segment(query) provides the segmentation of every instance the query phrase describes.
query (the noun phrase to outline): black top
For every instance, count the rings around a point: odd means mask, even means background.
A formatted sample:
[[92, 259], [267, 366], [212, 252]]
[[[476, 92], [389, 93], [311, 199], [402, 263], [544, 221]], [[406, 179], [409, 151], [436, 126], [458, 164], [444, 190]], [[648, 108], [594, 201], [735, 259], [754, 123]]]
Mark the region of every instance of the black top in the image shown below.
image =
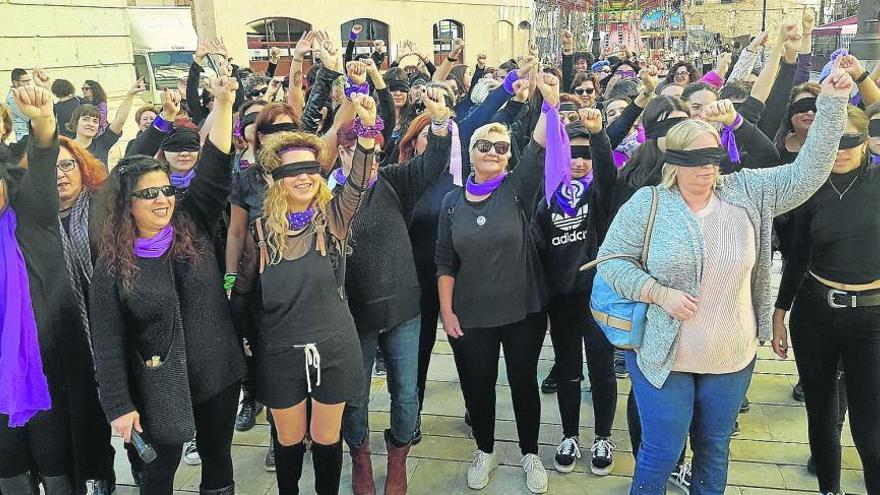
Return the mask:
[[[539, 198], [535, 214], [532, 221], [532, 232], [544, 269], [550, 294], [589, 294], [595, 270], [580, 272], [580, 266], [594, 259], [610, 223], [611, 194], [615, 183], [617, 171], [612, 157], [610, 144], [606, 132], [601, 132], [590, 137], [594, 179], [588, 189], [580, 194], [575, 215], [570, 216], [562, 210], [555, 199], [549, 207], [545, 198]], [[580, 181], [575, 184], [579, 189]]]
[[359, 333], [366, 333], [389, 329], [416, 317], [420, 311], [420, 297], [419, 286], [407, 224], [416, 202], [430, 185], [446, 172], [450, 154], [451, 136], [439, 137], [429, 132], [428, 145], [424, 153], [403, 164], [388, 165], [379, 170], [376, 184], [364, 195], [361, 206], [352, 224], [351, 244], [352, 248], [347, 267], [346, 286], [350, 309]]
[[[798, 288], [806, 272], [810, 271], [829, 281], [854, 285], [871, 283], [880, 280], [880, 216], [874, 214], [880, 201], [880, 168], [869, 169], [865, 165], [845, 174], [831, 174], [829, 180], [803, 205], [793, 212], [793, 232], [792, 247], [785, 266], [777, 300], [776, 307], [789, 310]], [[832, 188], [832, 182], [843, 197]]]
[[68, 100], [54, 104], [54, 113], [57, 123], [58, 133], [69, 138], [74, 139], [76, 134], [75, 130], [70, 132], [66, 127], [70, 120], [75, 109], [82, 104], [82, 100], [78, 97], [75, 96]]
[[754, 169], [772, 167], [777, 165], [779, 157], [775, 144], [765, 135], [759, 129], [755, 124], [744, 118], [742, 124], [734, 132], [735, 137], [740, 155], [740, 163], [733, 163], [729, 157], [724, 159], [720, 166], [720, 173], [725, 174], [730, 174], [746, 168]]
[[437, 276], [454, 276], [453, 309], [463, 328], [480, 328], [501, 326], [523, 320], [527, 315], [541, 310], [548, 299], [542, 267], [529, 227], [529, 220], [542, 182], [545, 149], [533, 141], [528, 146], [515, 171], [509, 174], [489, 197], [479, 202], [467, 201], [463, 188], [457, 188], [446, 195], [440, 217], [435, 260], [437, 267]]
[[94, 138], [87, 149], [91, 154], [103, 162], [106, 168], [108, 164], [109, 151], [121, 137], [121, 134], [115, 134], [109, 127], [103, 132]]
[[441, 213], [443, 200], [446, 195], [455, 188], [452, 175], [444, 172], [438, 180], [431, 184], [414, 205], [409, 223], [409, 232], [415, 264], [420, 286], [424, 287], [430, 284], [434, 286], [431, 292], [436, 292], [436, 276], [435, 253], [439, 220]]
[[262, 210], [267, 184], [266, 178], [262, 168], [257, 165], [233, 173], [232, 180], [232, 188], [228, 199], [230, 203], [240, 207], [248, 212], [248, 226], [253, 225], [256, 220], [262, 216]]
[[99, 255], [90, 289], [92, 336], [102, 404], [108, 419], [112, 420], [137, 409], [137, 392], [129, 382], [130, 351], [132, 345], [148, 358], [154, 355], [165, 356], [169, 347], [173, 333], [175, 297], [179, 303], [185, 338], [188, 375], [193, 401], [197, 404], [208, 399], [244, 375], [244, 359], [240, 341], [236, 336], [222, 284], [222, 279], [211, 243], [214, 228], [226, 202], [230, 185], [230, 155], [220, 151], [208, 140], [203, 147], [199, 161], [199, 174], [194, 178], [186, 196], [178, 201], [175, 215], [185, 215], [196, 225], [198, 241], [205, 246], [196, 262], [169, 261], [168, 255], [152, 259], [135, 257], [139, 271], [133, 291], [126, 291], [117, 277], [109, 274], [105, 257]]

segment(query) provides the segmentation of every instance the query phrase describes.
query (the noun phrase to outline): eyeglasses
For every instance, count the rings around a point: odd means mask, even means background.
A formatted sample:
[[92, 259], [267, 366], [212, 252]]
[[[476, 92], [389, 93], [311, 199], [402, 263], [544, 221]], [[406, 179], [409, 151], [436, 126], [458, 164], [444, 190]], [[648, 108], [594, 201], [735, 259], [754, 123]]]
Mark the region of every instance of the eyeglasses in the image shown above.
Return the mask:
[[509, 151], [510, 147], [510, 143], [503, 141], [492, 142], [488, 140], [484, 139], [478, 139], [474, 144], [473, 148], [477, 150], [482, 153], [487, 153], [494, 147], [495, 152], [500, 155], [504, 155]]
[[574, 93], [578, 95], [588, 94], [592, 94], [595, 92], [595, 88], [574, 88]]
[[32, 80], [33, 79], [27, 78], [29, 79], [18, 79], [17, 81], [18, 83], [23, 85], [27, 85], [31, 84]]
[[684, 77], [689, 75], [688, 71], [684, 70], [686, 71], [676, 71], [675, 74], [676, 77]]
[[611, 68], [606, 66], [601, 69], [601, 73], [602, 72], [606, 74], [611, 73]]
[[165, 197], [169, 198], [176, 195], [177, 191], [176, 187], [172, 185], [167, 185], [165, 186], [160, 186], [147, 188], [132, 192], [132, 196], [140, 199], [149, 200], [156, 199], [160, 193]]
[[77, 166], [77, 162], [73, 159], [67, 159], [60, 161], [56, 164], [57, 168], [63, 172], [69, 172], [73, 170]]

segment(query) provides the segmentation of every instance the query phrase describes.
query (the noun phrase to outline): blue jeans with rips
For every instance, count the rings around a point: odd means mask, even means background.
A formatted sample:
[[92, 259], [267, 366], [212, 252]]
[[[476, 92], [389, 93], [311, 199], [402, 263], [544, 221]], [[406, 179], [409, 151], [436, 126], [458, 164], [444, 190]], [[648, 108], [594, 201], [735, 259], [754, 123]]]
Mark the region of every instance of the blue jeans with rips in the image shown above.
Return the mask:
[[647, 381], [637, 365], [635, 352], [627, 351], [626, 358], [641, 419], [642, 431], [642, 443], [638, 454], [630, 495], [662, 495], [666, 493], [667, 479], [676, 466], [690, 428], [691, 444], [693, 454], [691, 495], [721, 495], [726, 489], [730, 439], [740, 406], [748, 388], [755, 363], [754, 359], [743, 370], [725, 374], [699, 374], [672, 372], [659, 389]]
[[369, 432], [369, 400], [372, 372], [377, 346], [381, 347], [387, 370], [387, 384], [391, 397], [390, 432], [394, 440], [401, 444], [410, 443], [414, 432], [419, 414], [419, 405], [417, 384], [420, 329], [420, 316], [382, 333], [359, 334], [362, 352], [365, 382], [360, 396], [346, 404], [343, 416], [343, 437], [350, 448], [358, 448], [363, 444]]

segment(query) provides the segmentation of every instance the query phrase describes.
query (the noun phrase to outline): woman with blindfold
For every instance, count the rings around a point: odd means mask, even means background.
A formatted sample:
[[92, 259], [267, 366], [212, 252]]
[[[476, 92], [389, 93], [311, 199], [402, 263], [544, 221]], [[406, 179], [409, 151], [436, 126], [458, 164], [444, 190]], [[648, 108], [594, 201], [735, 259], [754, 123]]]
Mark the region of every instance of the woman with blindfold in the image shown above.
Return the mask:
[[706, 122], [691, 120], [678, 124], [668, 132], [661, 185], [654, 191], [641, 189], [619, 210], [597, 255], [618, 254], [640, 257], [655, 191], [659, 199], [646, 269], [619, 258], [599, 264], [599, 273], [621, 296], [650, 304], [642, 346], [626, 355], [641, 419], [643, 437], [630, 494], [665, 494], [667, 479], [677, 461], [689, 430], [694, 454], [692, 486], [705, 493], [722, 494], [726, 489], [730, 437], [754, 367], [758, 339], [769, 340], [772, 334], [770, 280], [772, 218], [805, 202], [827, 179], [834, 163], [835, 145], [843, 134], [846, 121], [845, 107], [854, 82], [842, 69], [836, 69], [823, 85], [817, 104], [816, 132], [811, 132], [798, 159], [790, 166], [720, 175], [719, 165], [727, 153], [715, 128]]
[[[323, 141], [315, 135], [297, 132], [281, 132], [266, 138], [260, 154], [261, 166], [273, 179], [266, 193], [257, 232], [261, 242], [259, 290], [261, 295], [260, 334], [256, 347], [257, 398], [269, 408], [277, 429], [274, 449], [279, 494], [298, 493], [305, 449], [304, 438], [309, 433], [315, 474], [315, 492], [322, 495], [338, 493], [342, 465], [341, 424], [345, 403], [361, 394], [362, 372], [359, 360], [351, 358], [362, 355], [354, 324], [346, 302], [344, 287], [347, 240], [352, 220], [368, 188], [376, 136], [381, 135], [376, 126], [376, 106], [371, 98], [356, 93], [352, 98], [359, 134], [350, 176], [340, 193], [333, 195], [321, 175], [320, 161], [326, 153]], [[306, 400], [310, 400], [311, 414], [307, 415]]]
[[568, 124], [566, 130], [571, 146], [571, 181], [558, 186], [550, 203], [540, 199], [532, 223], [532, 230], [543, 265], [550, 294], [547, 310], [555, 356], [554, 373], [558, 405], [563, 427], [563, 438], [555, 454], [555, 469], [563, 473], [572, 472], [580, 455], [579, 424], [580, 413], [583, 347], [587, 349], [587, 358], [595, 423], [595, 436], [590, 449], [592, 456], [590, 469], [595, 475], [603, 476], [612, 472], [614, 444], [610, 438], [617, 401], [617, 385], [613, 370], [613, 348], [592, 318], [588, 306], [592, 284], [592, 272], [578, 272], [578, 267], [594, 258], [608, 223], [611, 195], [617, 172], [611, 154], [610, 142], [602, 126], [602, 113], [594, 109], [581, 109], [578, 121]]
[[[500, 124], [487, 124], [474, 132], [469, 144], [473, 172], [463, 189], [450, 192], [444, 198], [435, 257], [440, 301], [440, 315], [454, 353], [477, 448], [468, 473], [468, 486], [473, 489], [485, 488], [498, 461], [495, 451], [495, 392], [500, 351], [503, 346], [513, 401], [527, 488], [534, 493], [547, 492], [547, 473], [538, 454], [538, 437], [540, 422], [540, 402], [537, 384], [537, 362], [546, 327], [543, 308], [548, 299], [540, 259], [529, 226], [542, 175], [550, 197], [571, 172], [564, 126], [556, 108], [559, 103], [559, 81], [554, 75], [540, 73], [536, 85], [544, 99], [544, 106], [530, 143], [513, 173], [507, 171], [511, 143], [506, 127]], [[547, 159], [549, 171], [545, 171], [545, 148], [554, 150], [554, 160]]]
[[867, 108], [866, 113], [869, 119], [868, 134], [868, 147], [870, 159], [870, 163], [873, 165], [880, 165], [880, 103], [875, 103]]
[[[875, 255], [880, 244], [880, 226], [874, 213], [880, 197], [878, 169], [869, 156], [867, 141], [872, 121], [857, 107], [849, 106], [847, 127], [838, 144], [836, 158], [830, 177], [812, 197], [792, 214], [793, 229], [792, 248], [785, 267], [774, 314], [773, 349], [783, 359], [788, 357], [788, 333], [784, 320], [789, 309], [792, 342], [797, 349], [796, 361], [805, 399], [809, 430], [810, 447], [821, 493], [840, 494], [842, 418], [848, 404], [853, 440], [861, 459], [868, 493], [880, 493], [880, 265]], [[838, 399], [838, 388], [845, 388], [845, 397]], [[838, 362], [843, 372], [839, 381]]]
[[202, 463], [201, 494], [230, 495], [234, 493], [230, 447], [244, 365], [243, 354], [230, 317], [225, 296], [217, 281], [221, 278], [210, 240], [229, 193], [232, 140], [232, 106], [237, 86], [236, 79], [220, 78], [209, 81], [208, 89], [215, 96], [214, 111], [218, 113], [200, 157], [200, 173], [193, 179], [187, 195], [178, 201], [169, 163], [144, 156], [124, 158], [112, 171], [101, 195], [106, 209], [101, 246], [89, 295], [92, 338], [101, 402], [114, 430], [129, 443], [134, 429], [151, 443], [159, 457], [143, 467], [140, 493], [170, 495], [184, 442], [190, 440], [195, 431]]

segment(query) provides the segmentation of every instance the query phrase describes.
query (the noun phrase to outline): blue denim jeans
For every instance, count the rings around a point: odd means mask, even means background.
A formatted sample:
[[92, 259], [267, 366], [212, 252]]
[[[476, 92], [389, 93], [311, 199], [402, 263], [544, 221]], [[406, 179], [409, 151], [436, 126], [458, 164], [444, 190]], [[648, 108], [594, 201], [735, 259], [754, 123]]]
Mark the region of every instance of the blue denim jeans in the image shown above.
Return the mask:
[[630, 495], [661, 495], [666, 493], [667, 479], [676, 466], [690, 427], [691, 445], [693, 453], [691, 495], [721, 495], [725, 491], [729, 458], [729, 443], [740, 406], [748, 388], [755, 362], [754, 360], [741, 371], [725, 374], [697, 374], [672, 372], [661, 388], [657, 388], [647, 381], [637, 365], [635, 352], [627, 351], [626, 358], [641, 419], [642, 431], [642, 443], [638, 454]]
[[407, 443], [412, 439], [419, 413], [419, 406], [417, 386], [419, 341], [420, 337], [420, 316], [382, 333], [368, 333], [359, 335], [363, 358], [364, 376], [365, 382], [359, 397], [347, 403], [343, 415], [343, 437], [350, 448], [358, 448], [363, 444], [369, 432], [369, 400], [372, 372], [377, 346], [381, 347], [387, 370], [387, 384], [391, 398], [390, 428], [393, 439], [400, 444]]

